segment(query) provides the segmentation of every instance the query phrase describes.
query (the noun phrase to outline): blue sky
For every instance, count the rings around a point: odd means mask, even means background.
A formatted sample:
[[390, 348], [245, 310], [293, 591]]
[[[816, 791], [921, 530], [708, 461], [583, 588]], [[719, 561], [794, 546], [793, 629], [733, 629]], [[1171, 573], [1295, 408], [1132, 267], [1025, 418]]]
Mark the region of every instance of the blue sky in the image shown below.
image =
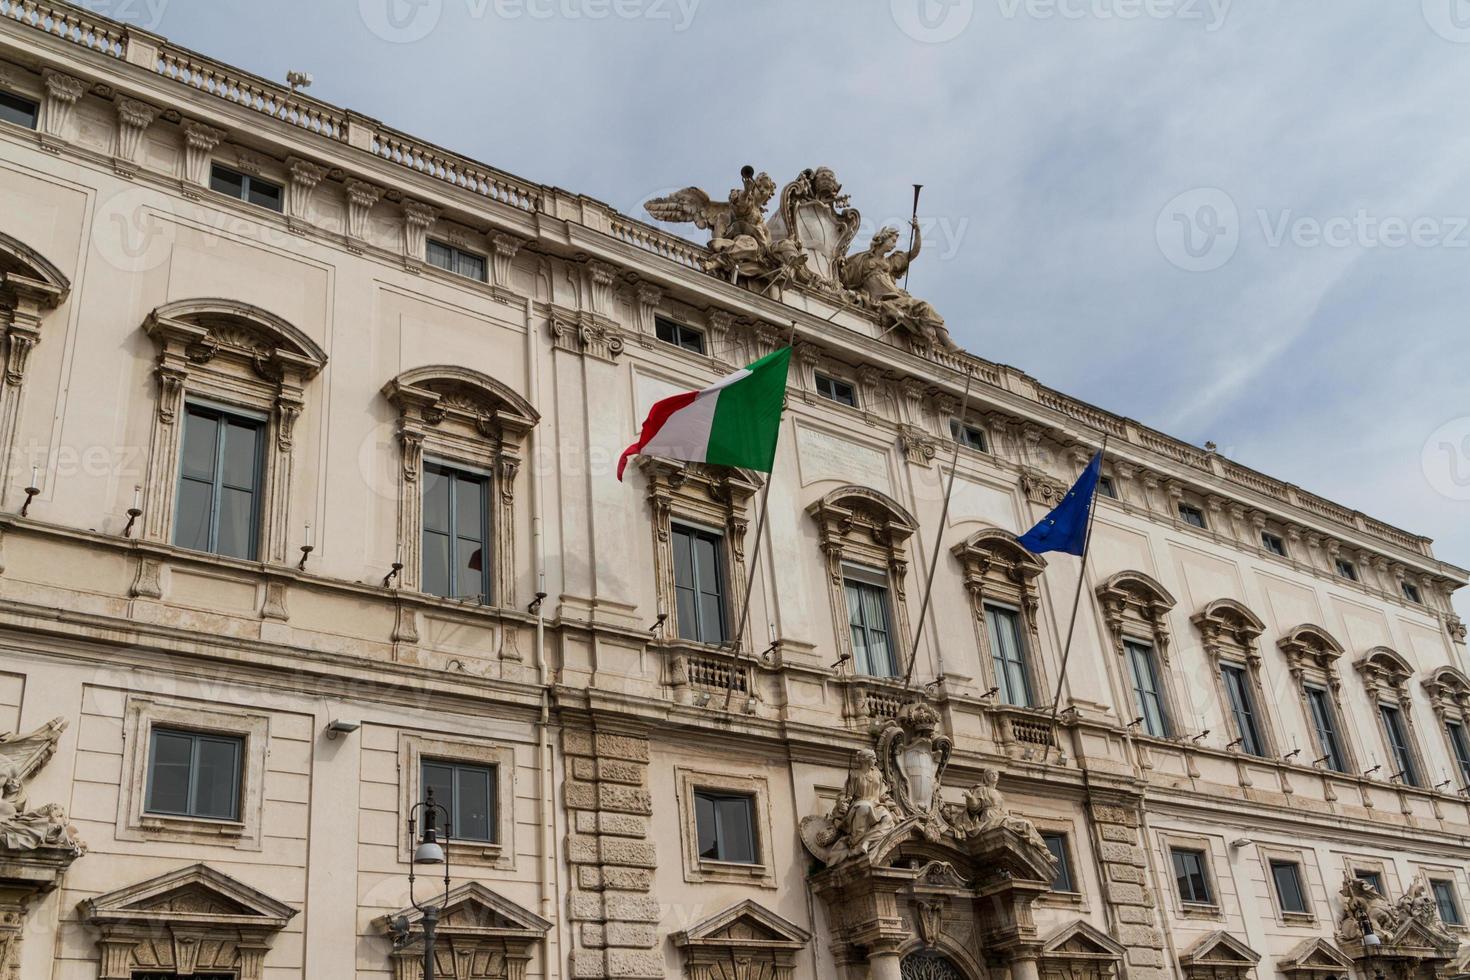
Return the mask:
[[1470, 565], [1470, 401], [1464, 328], [1470, 293], [1470, 0], [387, 0], [88, 0], [81, 5], [154, 29], [175, 41], [280, 80], [290, 68], [314, 73], [313, 93], [523, 176], [588, 194], [638, 215], [647, 196], [692, 183], [723, 195], [746, 162], [784, 182], [805, 167], [830, 164], [871, 223], [907, 219], [913, 182], [923, 182], [928, 249], [913, 271], [912, 289], [938, 306], [963, 346], [1063, 390], [1196, 443], [1213, 440], [1227, 456], [1434, 539], [1441, 559]]

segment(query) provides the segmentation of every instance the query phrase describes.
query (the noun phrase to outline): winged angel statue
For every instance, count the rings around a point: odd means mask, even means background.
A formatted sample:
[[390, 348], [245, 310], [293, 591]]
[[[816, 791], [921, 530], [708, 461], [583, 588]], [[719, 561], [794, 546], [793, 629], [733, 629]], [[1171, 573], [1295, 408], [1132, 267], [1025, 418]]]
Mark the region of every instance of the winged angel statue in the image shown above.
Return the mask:
[[48, 804], [32, 809], [28, 807], [25, 782], [50, 759], [66, 723], [58, 718], [23, 736], [16, 733], [0, 734], [0, 853], [8, 851], [31, 851], [43, 848], [59, 848], [80, 856], [86, 846], [76, 838], [76, 829], [68, 823], [63, 809], [57, 804]]
[[805, 262], [805, 257], [796, 241], [786, 239], [774, 244], [765, 217], [765, 210], [776, 190], [776, 185], [770, 176], [747, 165], [741, 171], [743, 187], [731, 190], [727, 203], [716, 201], [698, 187], [689, 187], [664, 197], [653, 198], [644, 204], [648, 213], [657, 220], [674, 223], [692, 223], [711, 232], [709, 247], [714, 255], [707, 261], [705, 271], [728, 277], [732, 283], [743, 279], [766, 289], [783, 284], [796, 276]]

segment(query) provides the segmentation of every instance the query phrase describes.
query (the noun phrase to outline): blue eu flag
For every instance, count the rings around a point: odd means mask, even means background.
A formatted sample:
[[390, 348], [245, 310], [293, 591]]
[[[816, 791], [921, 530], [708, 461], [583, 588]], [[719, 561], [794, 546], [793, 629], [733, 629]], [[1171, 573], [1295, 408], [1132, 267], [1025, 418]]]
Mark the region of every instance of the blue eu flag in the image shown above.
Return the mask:
[[1094, 457], [1060, 504], [1029, 531], [1018, 539], [1019, 543], [1033, 553], [1058, 552], [1081, 556], [1084, 552], [1090, 511], [1099, 479], [1102, 453], [1098, 452]]

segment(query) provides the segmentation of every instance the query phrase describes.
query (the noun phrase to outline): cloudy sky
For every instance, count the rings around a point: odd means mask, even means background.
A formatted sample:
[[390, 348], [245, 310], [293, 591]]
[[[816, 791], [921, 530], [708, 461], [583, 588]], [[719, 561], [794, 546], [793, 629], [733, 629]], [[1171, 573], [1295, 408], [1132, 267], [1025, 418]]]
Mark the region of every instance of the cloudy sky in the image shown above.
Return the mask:
[[723, 194], [747, 161], [783, 182], [807, 166], [832, 165], [867, 220], [906, 220], [913, 182], [921, 182], [928, 241], [911, 286], [936, 304], [968, 350], [1028, 371], [1046, 383], [1199, 444], [1213, 439], [1228, 456], [1434, 539], [1440, 558], [1470, 566], [1470, 391], [1465, 324], [1470, 287], [1470, 0], [330, 0], [88, 0], [82, 5], [151, 27], [178, 42], [279, 80], [291, 68], [314, 73], [314, 93], [513, 172], [594, 196], [636, 214], [649, 194], [692, 183]]

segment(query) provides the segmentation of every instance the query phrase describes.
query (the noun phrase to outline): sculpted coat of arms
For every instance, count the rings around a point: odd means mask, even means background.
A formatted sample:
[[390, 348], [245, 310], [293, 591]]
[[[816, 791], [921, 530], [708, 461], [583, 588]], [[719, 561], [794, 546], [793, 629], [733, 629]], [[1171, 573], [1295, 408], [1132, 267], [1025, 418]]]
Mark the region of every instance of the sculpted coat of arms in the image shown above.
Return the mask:
[[705, 270], [766, 293], [792, 284], [825, 292], [873, 313], [884, 333], [900, 332], [922, 349], [958, 350], [938, 312], [927, 302], [911, 295], [902, 283], [909, 268], [922, 252], [922, 237], [917, 220], [912, 223], [910, 248], [899, 250], [901, 231], [890, 226], [878, 230], [865, 250], [848, 253], [862, 221], [830, 167], [808, 168], [782, 189], [776, 214], [767, 220], [766, 211], [776, 187], [769, 175], [747, 166], [742, 171], [742, 186], [731, 190], [726, 201], [717, 201], [696, 186], [645, 202], [645, 208], [655, 220], [692, 224], [711, 233]]

